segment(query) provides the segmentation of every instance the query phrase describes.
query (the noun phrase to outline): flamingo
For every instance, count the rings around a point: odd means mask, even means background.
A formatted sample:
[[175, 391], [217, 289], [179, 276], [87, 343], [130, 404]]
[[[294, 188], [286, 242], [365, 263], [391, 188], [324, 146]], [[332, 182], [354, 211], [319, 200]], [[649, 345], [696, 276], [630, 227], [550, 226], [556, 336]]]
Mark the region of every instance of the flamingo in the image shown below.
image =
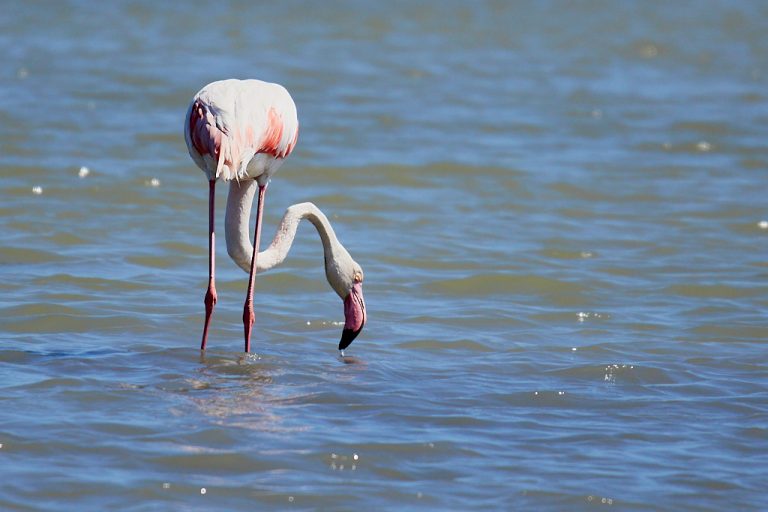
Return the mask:
[[[342, 355], [363, 328], [367, 318], [362, 290], [363, 270], [338, 240], [327, 217], [312, 203], [294, 204], [286, 210], [272, 242], [265, 251], [259, 251], [265, 193], [271, 178], [294, 148], [298, 137], [298, 122], [295, 103], [282, 85], [255, 80], [230, 79], [213, 82], [202, 88], [193, 98], [186, 114], [185, 139], [190, 155], [209, 180], [209, 267], [208, 287], [204, 298], [205, 312], [201, 349], [205, 351], [211, 318], [217, 299], [215, 284], [215, 244], [214, 221], [215, 186], [218, 178], [230, 183], [225, 216], [225, 235], [228, 254], [250, 276], [243, 311], [245, 353], [250, 352], [251, 333], [255, 319], [253, 297], [255, 274], [266, 271], [282, 263], [290, 250], [299, 222], [308, 219], [318, 231], [324, 250], [324, 262], [326, 277], [330, 285], [343, 301], [345, 321], [339, 346]], [[258, 200], [253, 246], [249, 237], [249, 219], [256, 188]]]

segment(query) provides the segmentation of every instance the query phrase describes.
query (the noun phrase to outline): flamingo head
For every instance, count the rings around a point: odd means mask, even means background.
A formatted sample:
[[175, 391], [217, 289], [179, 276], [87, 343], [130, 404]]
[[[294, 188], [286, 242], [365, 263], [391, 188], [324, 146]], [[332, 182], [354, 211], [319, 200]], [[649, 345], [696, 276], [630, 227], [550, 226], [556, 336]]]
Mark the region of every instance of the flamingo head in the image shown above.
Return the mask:
[[362, 280], [363, 278], [361, 270], [359, 277], [355, 277], [355, 282], [344, 300], [345, 323], [341, 338], [339, 345], [339, 350], [343, 350], [347, 348], [362, 330], [366, 320], [366, 313], [365, 304], [362, 291]]
[[339, 246], [333, 257], [326, 257], [325, 271], [329, 283], [343, 301], [344, 307], [345, 321], [338, 349], [342, 351], [349, 346], [362, 330], [367, 318], [365, 303], [362, 290], [364, 275], [361, 266], [353, 260], [346, 250]]

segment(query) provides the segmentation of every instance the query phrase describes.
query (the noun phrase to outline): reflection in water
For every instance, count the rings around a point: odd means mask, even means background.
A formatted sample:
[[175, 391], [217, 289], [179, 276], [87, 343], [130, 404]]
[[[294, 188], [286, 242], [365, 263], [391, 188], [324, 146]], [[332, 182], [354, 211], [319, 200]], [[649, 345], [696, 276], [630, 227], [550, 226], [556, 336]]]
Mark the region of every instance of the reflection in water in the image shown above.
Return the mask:
[[342, 350], [341, 356], [340, 354], [339, 360], [345, 364], [355, 364], [364, 365], [366, 364], [364, 360], [356, 356], [353, 356], [345, 355]]
[[265, 431], [278, 432], [287, 432], [296, 428], [286, 428], [283, 424], [283, 419], [278, 413], [280, 407], [278, 396], [271, 392], [274, 386], [274, 376], [280, 372], [273, 366], [264, 363], [257, 354], [238, 354], [235, 359], [219, 355], [212, 355], [201, 350], [198, 378], [189, 381], [194, 391], [190, 398], [200, 412], [221, 425]]
[[[320, 360], [309, 366], [287, 372], [292, 363], [273, 357], [263, 357], [257, 354], [240, 354], [213, 353], [209, 351], [200, 351], [199, 362], [195, 378], [187, 378], [183, 389], [175, 390], [187, 393], [197, 409], [218, 424], [276, 433], [304, 431], [313, 428], [298, 417], [294, 422], [290, 409], [321, 400], [329, 404], [345, 403], [344, 395], [349, 391], [345, 387], [353, 384], [359, 371], [368, 365], [361, 357], [347, 356], [328, 361]], [[318, 387], [329, 379], [337, 382], [337, 389], [323, 398], [318, 393]], [[350, 372], [343, 369], [347, 367], [356, 371]]]

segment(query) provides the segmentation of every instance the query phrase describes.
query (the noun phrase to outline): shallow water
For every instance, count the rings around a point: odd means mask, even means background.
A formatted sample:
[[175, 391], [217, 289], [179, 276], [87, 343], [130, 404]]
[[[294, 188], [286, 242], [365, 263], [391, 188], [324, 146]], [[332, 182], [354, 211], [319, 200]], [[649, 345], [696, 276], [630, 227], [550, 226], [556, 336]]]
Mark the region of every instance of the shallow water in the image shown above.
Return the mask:
[[[108, 5], [23, 3], [0, 22], [3, 55], [0, 154], [0, 404], [0, 508], [14, 510], [372, 509], [377, 510], [764, 510], [768, 444], [768, 326], [768, 172], [768, 49], [765, 5], [759, 2], [563, 2], [281, 3], [275, 6], [230, 1], [203, 13], [182, 2], [141, 1]], [[310, 225], [304, 225], [285, 264], [256, 280], [255, 355], [243, 355], [241, 315], [247, 277], [226, 256], [219, 217], [218, 303], [206, 353], [199, 346], [206, 279], [207, 184], [187, 154], [181, 131], [187, 102], [204, 83], [232, 75], [284, 83], [297, 101], [302, 128], [297, 149], [275, 177], [267, 195], [265, 240], [289, 204], [312, 200], [329, 216], [341, 240], [363, 267], [369, 323], [341, 360], [336, 352], [343, 306], [324, 280], [320, 242]], [[219, 213], [223, 213], [226, 187], [219, 187]]]

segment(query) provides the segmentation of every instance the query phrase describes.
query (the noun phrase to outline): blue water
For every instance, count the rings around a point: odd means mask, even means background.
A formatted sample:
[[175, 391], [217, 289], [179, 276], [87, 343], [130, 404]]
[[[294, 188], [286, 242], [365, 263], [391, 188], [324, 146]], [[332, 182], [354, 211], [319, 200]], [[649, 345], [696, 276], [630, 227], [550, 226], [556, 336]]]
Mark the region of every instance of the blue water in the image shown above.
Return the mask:
[[[4, 71], [0, 77], [0, 458], [0, 508], [11, 510], [359, 510], [767, 510], [764, 483], [768, 468], [768, 315], [768, 144], [766, 8], [761, 2], [643, 3], [370, 2], [190, 5], [139, 1], [128, 3], [23, 3], [0, 21]], [[302, 225], [286, 263], [256, 279], [254, 354], [242, 354], [242, 308], [247, 278], [226, 256], [222, 228], [226, 186], [218, 190], [217, 305], [207, 352], [199, 352], [207, 271], [207, 183], [187, 153], [181, 130], [190, 98], [207, 82], [228, 77], [253, 77], [282, 83], [294, 96], [302, 126], [298, 146], [268, 187], [263, 238], [269, 241], [285, 207], [310, 200], [326, 213], [343, 244], [364, 268], [368, 324], [342, 360], [336, 350], [343, 320], [342, 303], [324, 280], [321, 245], [311, 225]]]

